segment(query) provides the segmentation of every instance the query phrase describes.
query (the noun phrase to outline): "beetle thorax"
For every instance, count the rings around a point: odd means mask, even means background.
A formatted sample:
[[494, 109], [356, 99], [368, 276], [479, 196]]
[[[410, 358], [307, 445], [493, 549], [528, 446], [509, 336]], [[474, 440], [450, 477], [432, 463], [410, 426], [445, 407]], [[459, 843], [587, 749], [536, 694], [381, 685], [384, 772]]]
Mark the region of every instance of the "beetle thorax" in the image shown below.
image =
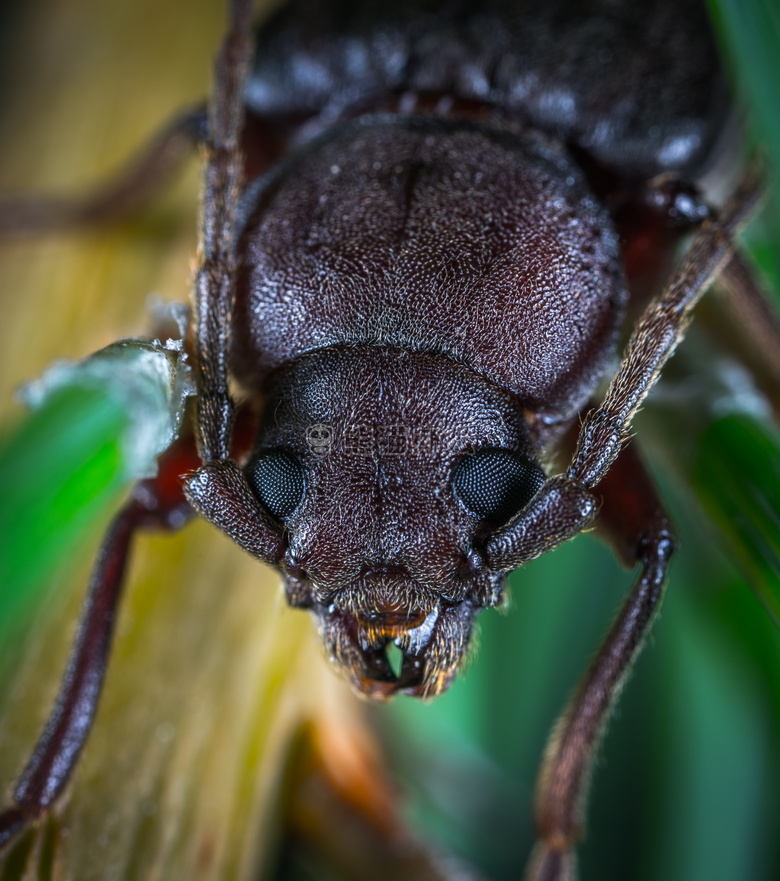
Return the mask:
[[567, 421], [587, 401], [613, 351], [625, 301], [617, 238], [607, 213], [592, 195], [582, 174], [560, 146], [539, 137], [473, 123], [412, 117], [360, 122], [303, 146], [277, 175], [265, 181], [248, 202], [246, 223], [240, 246], [242, 265], [233, 334], [232, 368], [246, 388], [262, 388], [268, 374], [312, 351], [333, 346], [374, 346], [436, 353], [465, 364], [517, 396], [547, 421]]

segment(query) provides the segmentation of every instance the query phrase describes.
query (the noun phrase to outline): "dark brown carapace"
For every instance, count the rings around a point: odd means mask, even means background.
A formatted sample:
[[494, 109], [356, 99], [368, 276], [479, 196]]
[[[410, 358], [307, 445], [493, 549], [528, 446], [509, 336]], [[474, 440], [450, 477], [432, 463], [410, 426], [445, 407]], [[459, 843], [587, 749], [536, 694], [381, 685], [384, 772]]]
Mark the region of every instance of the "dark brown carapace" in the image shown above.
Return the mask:
[[[625, 447], [633, 417], [683, 334], [692, 308], [716, 274], [737, 301], [761, 302], [736, 250], [735, 235], [754, 211], [761, 186], [752, 166], [723, 206], [713, 209], [701, 182], [733, 161], [723, 146], [730, 110], [705, 11], [699, 0], [656, 0], [651, 3], [489, 0], [292, 0], [260, 29], [253, 60], [248, 3], [237, 0], [217, 68], [216, 91], [209, 123], [197, 112], [173, 125], [136, 176], [140, 187], [171, 144], [200, 140], [207, 150], [202, 256], [196, 282], [193, 350], [199, 379], [196, 437], [201, 465], [183, 480], [188, 503], [251, 554], [281, 570], [290, 604], [314, 611], [329, 654], [358, 690], [373, 697], [435, 695], [448, 687], [464, 662], [477, 614], [504, 601], [506, 573], [598, 522], [625, 563], [640, 565], [636, 581], [560, 723], [544, 760], [537, 798], [538, 845], [529, 868], [529, 879], [572, 879], [593, 758], [606, 720], [660, 602], [675, 536], [635, 451]], [[0, 816], [0, 846], [49, 808], [66, 786], [95, 713], [130, 536], [135, 528], [165, 521], [182, 497], [162, 503], [162, 478], [146, 483], [116, 520], [101, 550], [76, 648], [52, 719], [14, 790], [15, 806]], [[627, 310], [653, 292], [605, 392]], [[101, 200], [83, 201], [65, 222], [93, 222], [120, 209]], [[261, 408], [253, 444], [236, 444], [233, 426]], [[674, 252], [686, 232], [693, 237], [676, 269]], [[386, 652], [392, 644], [401, 650], [400, 669], [394, 669]]]
[[[376, 696], [398, 690], [433, 696], [450, 684], [462, 659], [476, 612], [502, 602], [504, 570], [486, 555], [488, 538], [528, 501], [545, 480], [539, 459], [588, 399], [612, 352], [626, 299], [617, 240], [607, 214], [588, 191], [580, 171], [540, 137], [463, 120], [401, 117], [349, 123], [300, 149], [284, 174], [263, 189], [241, 235], [243, 259], [231, 351], [232, 370], [245, 388], [269, 390], [256, 448], [244, 473], [258, 498], [285, 527], [285, 550], [281, 560], [291, 602], [315, 608], [330, 651], [360, 689]], [[384, 646], [393, 640], [405, 651], [402, 672], [396, 679], [384, 656]], [[310, 431], [327, 425], [331, 436], [326, 448], [312, 446]]]
[[[591, 397], [615, 351], [628, 296], [616, 217], [635, 219], [633, 204], [657, 175], [698, 173], [709, 161], [726, 115], [717, 60], [699, 4], [581, 11], [577, 4], [363, 3], [296, 3], [286, 6], [260, 33], [247, 92], [248, 132], [261, 142], [266, 128], [285, 134], [282, 160], [250, 186], [242, 200], [238, 244], [240, 265], [229, 347], [230, 371], [249, 396], [269, 395], [254, 451], [244, 473], [255, 497], [276, 520], [263, 528], [284, 538], [261, 556], [282, 569], [291, 603], [314, 609], [330, 653], [360, 690], [378, 697], [395, 691], [432, 696], [449, 686], [462, 662], [476, 613], [502, 602], [505, 574], [515, 563], [491, 547], [491, 536], [517, 515], [541, 486], [553, 451]], [[647, 101], [645, 73], [652, 57], [651, 75], [672, 84], [670, 101]], [[389, 642], [404, 650], [401, 672], [395, 676], [384, 653]], [[325, 425], [330, 440], [319, 448], [308, 434]], [[213, 520], [234, 519], [228, 499]], [[194, 483], [188, 491], [195, 506], [204, 509]], [[611, 214], [599, 192], [608, 184]], [[648, 46], [647, 22], [656, 29]]]

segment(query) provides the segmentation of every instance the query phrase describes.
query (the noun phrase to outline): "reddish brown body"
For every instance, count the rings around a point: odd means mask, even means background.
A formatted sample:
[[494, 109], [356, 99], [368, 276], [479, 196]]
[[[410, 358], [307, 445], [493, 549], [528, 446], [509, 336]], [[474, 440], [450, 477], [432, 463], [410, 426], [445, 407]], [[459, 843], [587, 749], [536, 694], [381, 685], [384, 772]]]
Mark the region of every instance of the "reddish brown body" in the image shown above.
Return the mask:
[[[254, 476], [254, 489], [263, 505], [294, 480], [298, 503], [284, 515], [284, 549], [269, 555], [284, 570], [290, 601], [316, 609], [331, 654], [360, 689], [378, 696], [399, 690], [428, 695], [446, 688], [458, 669], [477, 610], [501, 603], [506, 564], [488, 559], [491, 534], [526, 503], [534, 491], [488, 486], [485, 492], [516, 492], [516, 503], [475, 511], [455, 475], [464, 459], [499, 449], [540, 475], [562, 435], [590, 399], [614, 353], [628, 298], [619, 238], [646, 211], [642, 198], [653, 175], [700, 171], [710, 159], [724, 116], [719, 68], [700, 4], [613, 7], [583, 15], [576, 4], [456, 3], [290, 3], [260, 34], [247, 92], [249, 168], [269, 162], [252, 147], [274, 130], [281, 162], [249, 187], [242, 201], [238, 283], [230, 346], [231, 371], [248, 393], [270, 395], [252, 459], [287, 467], [286, 476]], [[406, 663], [399, 679], [391, 673], [383, 652], [390, 640], [404, 648]], [[678, 234], [664, 234], [651, 249], [659, 262]], [[329, 432], [328, 452], [311, 447], [311, 430]], [[647, 100], [648, 77], [667, 98]], [[497, 456], [488, 463], [495, 471], [512, 462]], [[635, 51], [640, 29], [644, 51]]]
[[[230, 25], [217, 65], [216, 92], [208, 127], [199, 113], [179, 120], [120, 187], [54, 215], [54, 226], [119, 215], [138, 183], [149, 185], [179, 141], [202, 140], [207, 151], [201, 257], [196, 278], [193, 347], [199, 386], [195, 432], [201, 466], [182, 478], [186, 502], [160, 478], [143, 483], [113, 522], [96, 563], [77, 641], [52, 716], [13, 792], [13, 805], [0, 815], [0, 848], [48, 809], [66, 787], [96, 711], [131, 535], [141, 525], [178, 525], [193, 508], [256, 557], [282, 570], [289, 602], [314, 611], [330, 655], [358, 690], [380, 699], [397, 692], [429, 697], [447, 688], [462, 665], [478, 612], [502, 604], [507, 573], [590, 527], [597, 517], [624, 562], [639, 565], [635, 581], [555, 731], [540, 774], [536, 808], [537, 844], [526, 876], [534, 881], [572, 881], [590, 777], [601, 733], [661, 600], [674, 540], [672, 527], [634, 450], [625, 448], [633, 417], [681, 338], [699, 297], [718, 272], [751, 315], [772, 316], [736, 250], [736, 235], [755, 209], [761, 185], [752, 166], [718, 213], [711, 209], [696, 186], [717, 163], [729, 107], [703, 5], [696, 0], [657, 0], [651, 3], [434, 0], [294, 0], [260, 31], [252, 73], [249, 4], [233, 0]], [[592, 401], [613, 360], [629, 298], [658, 291], [633, 329], [601, 402]], [[234, 382], [261, 410], [253, 449], [235, 430]], [[696, 233], [667, 286], [661, 287], [682, 231]], [[403, 652], [400, 672], [393, 671], [386, 652], [392, 643]], [[780, 327], [760, 319], [779, 348]], [[176, 448], [166, 457], [171, 468], [182, 461]], [[565, 473], [548, 474], [570, 455]]]
[[367, 346], [433, 354], [470, 367], [476, 374], [513, 393], [519, 405], [541, 422], [539, 433], [546, 437], [546, 428], [567, 420], [586, 402], [614, 347], [626, 300], [617, 238], [606, 210], [595, 200], [575, 162], [543, 137], [504, 126], [438, 117], [362, 118], [299, 148], [285, 167], [285, 174], [264, 188], [242, 237], [243, 261], [232, 356], [235, 373], [244, 384], [259, 389], [266, 375], [310, 352], [329, 347]]

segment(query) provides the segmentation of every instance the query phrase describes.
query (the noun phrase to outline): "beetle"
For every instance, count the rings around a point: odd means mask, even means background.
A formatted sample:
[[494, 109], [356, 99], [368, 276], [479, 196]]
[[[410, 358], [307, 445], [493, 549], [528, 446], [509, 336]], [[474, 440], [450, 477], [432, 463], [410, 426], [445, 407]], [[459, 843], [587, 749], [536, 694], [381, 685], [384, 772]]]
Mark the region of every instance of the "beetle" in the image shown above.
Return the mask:
[[[331, 653], [358, 688], [377, 697], [401, 690], [425, 696], [446, 689], [461, 664], [477, 609], [501, 604], [505, 571], [589, 526], [599, 502], [591, 492], [617, 457], [628, 421], [680, 334], [680, 324], [699, 288], [688, 283], [704, 260], [681, 270], [681, 322], [668, 324], [666, 347], [632, 365], [646, 373], [628, 401], [622, 389], [633, 376], [628, 366], [611, 390], [616, 412], [624, 410], [617, 430], [609, 407], [594, 408], [581, 431], [579, 448], [567, 477], [550, 481], [538, 457], [562, 441], [593, 392], [614, 346], [627, 295], [619, 272], [618, 241], [605, 208], [591, 192], [617, 144], [613, 139], [596, 159], [558, 122], [533, 119], [533, 135], [487, 113], [476, 92], [459, 93], [448, 107], [435, 93], [443, 90], [421, 63], [421, 80], [388, 89], [382, 101], [368, 88], [376, 117], [349, 116], [366, 109], [339, 78], [329, 93], [339, 100], [321, 114], [328, 128], [309, 127], [290, 159], [248, 191], [237, 209], [247, 251], [264, 242], [242, 271], [257, 276], [243, 279], [231, 341], [231, 370], [247, 388], [262, 388], [268, 375], [282, 371], [280, 385], [270, 392], [270, 417], [243, 471], [231, 464], [225, 366], [226, 329], [201, 317], [199, 340], [203, 396], [200, 444], [204, 466], [188, 483], [189, 502], [255, 555], [283, 566], [290, 602], [314, 609]], [[542, 310], [542, 324], [529, 324], [529, 348], [516, 351], [514, 367], [505, 357], [514, 342], [511, 325], [492, 340], [477, 320], [453, 340], [418, 306], [430, 303], [413, 290], [435, 287], [458, 279], [487, 272], [477, 258], [491, 242], [518, 235], [526, 216], [546, 210], [557, 237], [526, 239], [522, 262], [541, 254], [540, 263], [519, 285]], [[292, 278], [294, 308], [311, 315], [305, 280], [298, 291], [294, 257], [313, 259], [312, 273], [344, 279], [343, 265], [365, 272], [361, 256], [339, 246], [359, 242], [366, 253], [400, 235], [390, 220], [404, 196], [421, 217], [409, 259], [421, 275], [399, 304], [377, 279], [398, 276], [398, 265], [377, 258], [367, 277], [381, 294], [378, 305], [364, 299], [346, 331], [340, 324], [355, 300], [338, 300], [338, 288], [326, 289], [333, 311], [319, 325], [281, 320], [267, 335], [267, 316], [285, 299], [278, 278]], [[672, 543], [668, 522], [631, 456], [613, 463], [624, 480], [642, 486], [637, 522], [616, 526], [643, 531], [641, 554], [635, 534], [621, 536], [625, 555], [636, 554], [646, 567], [633, 600], [652, 618]], [[627, 172], [625, 190], [609, 181], [613, 217], [645, 209], [642, 181], [700, 164], [722, 121], [690, 119], [699, 152], [678, 156], [683, 135], [655, 144]], [[756, 183], [751, 179], [697, 241], [715, 267], [730, 258], [734, 230], [750, 211]], [[706, 211], [689, 189], [666, 185], [650, 189], [663, 214], [683, 215], [681, 228], [697, 226]], [[575, 792], [557, 800], [566, 816], [552, 819], [547, 842], [564, 838], [544, 859], [570, 864], [572, 810], [582, 790], [569, 780]], [[551, 267], [569, 277], [579, 295], [563, 304], [567, 319], [557, 324], [540, 300]], [[247, 92], [250, 109], [273, 118], [278, 98], [256, 74]], [[278, 33], [258, 56], [261, 65], [316, 58], [278, 40]], [[573, 751], [587, 760], [608, 707], [602, 707], [588, 728], [571, 732]], [[480, 306], [503, 316], [513, 301], [489, 296], [512, 286], [498, 273], [491, 288], [479, 291]], [[604, 689], [611, 698], [641, 639], [639, 633], [622, 633], [631, 641]], [[451, 221], [452, 228], [426, 241], [428, 209]], [[305, 116], [307, 109], [287, 102], [313, 97], [294, 85], [284, 93], [284, 112]], [[384, 651], [390, 640], [405, 651], [400, 677], [391, 671]], [[376, 509], [355, 531], [338, 529], [343, 511], [351, 507], [353, 518]], [[350, 391], [341, 414], [318, 383]], [[573, 163], [551, 135], [572, 139], [585, 154]], [[533, 170], [531, 183], [511, 173], [517, 155]], [[303, 199], [285, 180], [306, 180]], [[379, 246], [358, 236], [365, 227], [377, 236]], [[442, 325], [451, 326], [463, 310], [446, 314]], [[375, 201], [366, 208], [358, 195], [368, 190]], [[533, 349], [542, 334], [554, 349]], [[425, 541], [404, 526], [426, 527]], [[664, 152], [675, 157], [670, 166], [658, 162]], [[440, 177], [418, 184], [432, 168]], [[339, 220], [349, 217], [353, 225], [339, 231]], [[584, 342], [572, 348], [573, 328]], [[284, 82], [285, 68], [269, 82]], [[489, 253], [499, 263], [515, 258]], [[388, 508], [377, 517], [380, 496]], [[304, 225], [314, 213], [317, 227]]]

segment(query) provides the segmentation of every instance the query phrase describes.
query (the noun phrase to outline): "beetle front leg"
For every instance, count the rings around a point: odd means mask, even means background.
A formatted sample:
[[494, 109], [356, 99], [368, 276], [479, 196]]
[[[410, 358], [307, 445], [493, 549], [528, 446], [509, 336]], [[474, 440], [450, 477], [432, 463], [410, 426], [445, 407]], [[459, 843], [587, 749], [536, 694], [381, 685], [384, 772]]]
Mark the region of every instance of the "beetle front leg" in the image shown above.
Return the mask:
[[572, 881], [576, 876], [574, 847], [583, 834], [588, 786], [596, 753], [605, 727], [662, 599], [669, 561], [675, 545], [674, 533], [650, 480], [633, 449], [629, 447], [624, 450], [600, 488], [603, 494], [601, 518], [618, 553], [628, 561], [640, 563], [641, 569], [634, 586], [567, 708], [554, 728], [538, 779], [535, 811], [538, 842], [527, 870], [526, 881]]
[[196, 453], [192, 436], [186, 434], [161, 457], [158, 476], [138, 483], [131, 498], [114, 518], [104, 538], [93, 569], [75, 641], [53, 710], [29, 761], [11, 792], [15, 805], [0, 814], [0, 850], [27, 827], [38, 819], [60, 798], [75, 768], [92, 726], [100, 696], [111, 647], [117, 610], [122, 594], [126, 566], [133, 538], [138, 529], [159, 528], [169, 530], [181, 528], [194, 513], [182, 494], [178, 475], [195, 465]]
[[30, 760], [13, 789], [14, 806], [0, 814], [0, 849], [39, 817], [60, 797], [69, 780], [91, 728], [97, 707], [113, 633], [117, 606], [121, 595], [125, 569], [132, 537], [146, 511], [134, 498], [114, 519], [102, 544], [92, 575], [76, 639], [55, 706]]
[[602, 480], [617, 457], [629, 433], [631, 421], [684, 334], [693, 308], [709, 285], [733, 258], [737, 248], [736, 236], [758, 208], [763, 191], [760, 170], [754, 165], [750, 167], [742, 181], [724, 207], [720, 217], [707, 220], [696, 234], [668, 288], [648, 306], [631, 335], [621, 364], [609, 387], [601, 405], [588, 413], [581, 428], [575, 453], [567, 477], [574, 483], [590, 489]]

